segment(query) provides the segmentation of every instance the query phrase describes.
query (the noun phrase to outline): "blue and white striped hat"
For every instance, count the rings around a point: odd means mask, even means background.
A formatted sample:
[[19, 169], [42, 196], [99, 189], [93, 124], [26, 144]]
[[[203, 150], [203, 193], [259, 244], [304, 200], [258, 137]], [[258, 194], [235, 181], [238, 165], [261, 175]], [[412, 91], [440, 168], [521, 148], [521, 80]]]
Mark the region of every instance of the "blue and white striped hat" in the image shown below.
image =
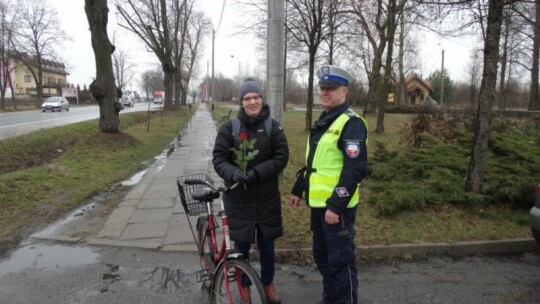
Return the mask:
[[319, 79], [319, 85], [322, 87], [331, 87], [348, 86], [351, 81], [353, 80], [353, 76], [347, 71], [337, 66], [330, 65], [326, 65], [321, 67], [317, 70], [317, 76]]

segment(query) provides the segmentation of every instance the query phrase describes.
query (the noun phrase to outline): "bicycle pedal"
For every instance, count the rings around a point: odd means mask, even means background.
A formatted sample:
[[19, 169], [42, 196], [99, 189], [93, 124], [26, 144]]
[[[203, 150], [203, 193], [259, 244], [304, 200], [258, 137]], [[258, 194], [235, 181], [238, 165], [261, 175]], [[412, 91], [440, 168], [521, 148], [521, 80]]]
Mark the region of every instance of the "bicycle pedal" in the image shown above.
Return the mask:
[[196, 271], [197, 281], [198, 283], [210, 280], [212, 276], [210, 271], [208, 270], [201, 270], [197, 272]]

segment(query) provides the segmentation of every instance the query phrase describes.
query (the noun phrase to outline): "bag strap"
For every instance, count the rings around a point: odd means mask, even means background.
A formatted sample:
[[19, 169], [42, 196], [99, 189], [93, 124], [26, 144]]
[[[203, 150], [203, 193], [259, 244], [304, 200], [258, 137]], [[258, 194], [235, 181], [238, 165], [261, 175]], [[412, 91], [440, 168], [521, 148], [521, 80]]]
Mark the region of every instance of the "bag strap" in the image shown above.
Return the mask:
[[[241, 123], [238, 117], [233, 117], [235, 118], [231, 118], [232, 129], [232, 133], [233, 137], [237, 137], [238, 136], [240, 131]], [[265, 131], [269, 138], [271, 137], [272, 121], [271, 117], [270, 116], [264, 120], [264, 127]]]

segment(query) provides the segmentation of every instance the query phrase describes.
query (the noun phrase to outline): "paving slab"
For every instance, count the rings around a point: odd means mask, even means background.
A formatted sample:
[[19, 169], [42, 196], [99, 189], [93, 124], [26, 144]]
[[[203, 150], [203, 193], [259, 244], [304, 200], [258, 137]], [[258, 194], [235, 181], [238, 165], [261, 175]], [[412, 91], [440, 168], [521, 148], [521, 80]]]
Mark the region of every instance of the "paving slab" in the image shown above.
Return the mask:
[[139, 209], [135, 211], [130, 219], [129, 224], [138, 223], [153, 222], [160, 221], [165, 222], [170, 220], [172, 213], [172, 208], [162, 208], [158, 209]]
[[168, 221], [155, 221], [153, 222], [149, 222], [129, 224], [126, 226], [120, 238], [120, 239], [125, 240], [132, 240], [154, 238], [164, 238], [167, 232], [168, 226]]

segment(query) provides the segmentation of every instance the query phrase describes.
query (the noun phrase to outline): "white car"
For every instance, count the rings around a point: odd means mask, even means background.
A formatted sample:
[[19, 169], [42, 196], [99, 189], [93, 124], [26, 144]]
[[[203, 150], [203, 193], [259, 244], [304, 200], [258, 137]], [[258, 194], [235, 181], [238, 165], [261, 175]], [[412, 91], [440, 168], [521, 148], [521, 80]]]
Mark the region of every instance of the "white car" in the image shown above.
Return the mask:
[[127, 97], [125, 99], [123, 96], [121, 102], [124, 107], [133, 107], [134, 105], [133, 101], [131, 101], [131, 99]]
[[53, 96], [46, 99], [45, 99], [41, 106], [42, 112], [46, 112], [47, 110], [51, 110], [53, 113], [56, 109], [60, 112], [63, 110], [69, 111], [69, 104], [68, 100], [64, 97], [57, 96]]

